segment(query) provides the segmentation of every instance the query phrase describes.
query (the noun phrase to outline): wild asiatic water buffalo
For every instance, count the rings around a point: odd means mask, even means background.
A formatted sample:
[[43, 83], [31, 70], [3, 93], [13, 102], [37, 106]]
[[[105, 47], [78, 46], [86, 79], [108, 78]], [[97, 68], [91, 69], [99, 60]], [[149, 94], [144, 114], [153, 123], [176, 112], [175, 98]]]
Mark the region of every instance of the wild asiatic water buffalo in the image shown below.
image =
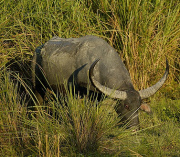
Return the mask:
[[33, 74], [33, 84], [37, 95], [40, 95], [37, 97], [44, 97], [45, 92], [43, 86], [47, 87], [50, 85], [52, 89], [56, 92], [56, 91], [63, 92], [64, 81], [67, 81], [69, 85], [74, 85], [77, 92], [81, 94], [86, 94], [87, 88], [89, 86], [90, 91], [102, 94], [102, 93], [116, 99], [120, 100], [117, 105], [116, 110], [119, 115], [123, 116], [122, 120], [129, 120], [129, 126], [136, 126], [139, 124], [138, 111], [139, 108], [146, 108], [141, 105], [141, 100], [149, 97], [155, 93], [164, 83], [168, 75], [169, 69], [168, 63], [166, 60], [166, 70], [162, 78], [154, 85], [146, 89], [140, 91], [136, 91], [133, 86], [130, 76], [125, 66], [121, 60], [117, 52], [104, 40], [98, 37], [94, 36], [86, 36], [79, 38], [70, 38], [66, 39], [57, 37], [54, 37], [50, 40], [40, 47], [36, 49], [36, 53], [34, 55], [32, 64]]

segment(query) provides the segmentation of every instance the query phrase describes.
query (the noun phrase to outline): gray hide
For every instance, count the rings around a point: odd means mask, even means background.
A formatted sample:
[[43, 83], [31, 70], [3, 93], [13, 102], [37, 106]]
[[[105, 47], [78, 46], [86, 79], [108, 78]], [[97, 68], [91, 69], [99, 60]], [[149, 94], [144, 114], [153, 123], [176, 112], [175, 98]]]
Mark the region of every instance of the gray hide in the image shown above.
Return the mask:
[[[63, 39], [65, 38], [54, 37], [50, 40], [40, 47], [36, 49], [32, 64], [33, 74], [33, 82], [35, 90], [43, 97], [44, 95], [42, 87], [42, 83], [46, 86], [48, 85], [43, 76], [45, 76], [48, 82], [48, 83], [55, 92], [58, 91], [59, 87], [63, 87], [65, 81], [69, 81], [67, 82], [72, 84], [73, 80], [77, 90], [79, 90], [83, 95], [82, 87], [87, 88], [89, 82], [91, 92], [95, 90], [96, 87], [101, 93], [112, 96], [112, 98], [117, 98], [121, 100], [117, 105], [116, 110], [118, 114], [124, 117], [122, 120], [129, 120], [129, 126], [137, 126], [139, 123], [137, 110], [140, 108], [141, 98], [140, 94], [144, 98], [148, 97], [155, 93], [162, 85], [165, 81], [167, 77], [168, 73], [168, 62], [167, 65], [166, 72], [161, 80], [155, 85], [145, 91], [146, 92], [141, 91], [139, 92], [134, 89], [130, 76], [125, 66], [121, 60], [117, 52], [104, 40], [95, 36], [84, 36], [86, 37]], [[113, 97], [113, 90], [119, 95], [119, 92], [125, 94], [125, 97]], [[90, 80], [89, 77], [89, 69], [90, 71]], [[105, 91], [107, 88], [108, 92]]]

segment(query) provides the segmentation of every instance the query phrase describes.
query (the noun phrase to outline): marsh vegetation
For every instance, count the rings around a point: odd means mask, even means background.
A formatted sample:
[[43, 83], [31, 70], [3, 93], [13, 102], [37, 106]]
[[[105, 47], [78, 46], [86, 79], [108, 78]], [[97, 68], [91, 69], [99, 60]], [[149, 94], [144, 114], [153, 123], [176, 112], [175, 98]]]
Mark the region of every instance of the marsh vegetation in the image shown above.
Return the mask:
[[[121, 0], [75, 0], [71, 1], [65, 0], [56, 1], [49, 0], [43, 1], [33, 0], [35, 1], [25, 0], [18, 1], [17, 0], [0, 1], [0, 66], [0, 156], [107, 156], [180, 156], [180, 48], [180, 4], [178, 1], [166, 0], [140, 1], [142, 0], [129, 1]], [[140, 111], [140, 129], [137, 133], [118, 126], [120, 118], [116, 114], [113, 107], [115, 102], [107, 98], [97, 104], [97, 101], [92, 101], [85, 97], [81, 99], [72, 95], [73, 91], [67, 91], [67, 96], [59, 95], [52, 92], [47, 92], [46, 100], [43, 105], [37, 104], [35, 96], [32, 90], [31, 79], [31, 59], [36, 48], [44, 43], [54, 36], [58, 36], [64, 38], [85, 36], [83, 35], [95, 35], [104, 39], [112, 46], [116, 49], [130, 73], [134, 85], [137, 91], [152, 85], [159, 80], [164, 72], [167, 58], [170, 65], [170, 73], [166, 82], [160, 90], [152, 97], [144, 101], [152, 107], [153, 114], [149, 115]], [[34, 104], [33, 108], [28, 104]]]

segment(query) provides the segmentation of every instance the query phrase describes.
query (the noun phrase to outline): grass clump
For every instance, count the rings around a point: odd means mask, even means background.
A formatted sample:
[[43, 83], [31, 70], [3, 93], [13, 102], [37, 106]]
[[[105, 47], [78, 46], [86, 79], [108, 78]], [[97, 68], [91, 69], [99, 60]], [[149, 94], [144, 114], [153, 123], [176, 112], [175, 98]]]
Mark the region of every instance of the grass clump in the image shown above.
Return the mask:
[[[11, 156], [13, 155], [18, 156], [96, 156], [175, 156], [179, 153], [179, 121], [178, 117], [179, 113], [178, 106], [179, 101], [168, 101], [164, 99], [157, 104], [155, 99], [152, 100], [152, 105], [153, 115], [147, 115], [146, 113], [140, 112], [140, 131], [133, 133], [131, 131], [124, 128], [118, 128], [119, 120], [120, 120], [114, 110], [115, 102], [107, 98], [98, 103], [96, 99], [93, 101], [86, 97], [80, 99], [79, 97], [74, 97], [72, 90], [68, 91], [66, 96], [58, 96], [54, 93], [47, 93], [46, 100], [43, 105], [35, 105], [36, 110], [35, 111], [28, 109], [28, 94], [34, 94], [30, 92], [26, 92], [26, 97], [20, 96], [18, 87], [10, 78], [11, 73], [1, 73], [2, 77], [0, 99], [1, 105], [0, 124], [0, 140], [1, 144], [0, 149], [0, 154]], [[172, 109], [168, 107], [172, 105]]]
[[101, 144], [101, 140], [105, 138], [116, 126], [119, 120], [113, 112], [113, 106], [105, 107], [101, 104], [97, 105], [97, 101], [92, 101], [85, 97], [81, 99], [73, 97], [72, 92], [67, 91], [67, 96], [60, 99], [53, 93], [47, 95], [46, 102], [41, 106], [37, 104], [33, 107], [37, 109], [35, 111], [28, 109], [28, 103], [27, 99], [29, 94], [32, 100], [31, 92], [27, 92], [26, 97], [20, 97], [19, 88], [10, 79], [10, 74], [2, 74], [3, 80], [1, 87], [0, 99], [1, 105], [0, 124], [1, 130], [0, 135], [0, 141], [2, 144], [0, 148], [2, 154], [10, 156], [14, 155], [19, 156], [63, 156], [69, 154], [68, 156], [73, 156], [77, 153], [81, 153], [83, 154], [89, 152], [97, 151]]

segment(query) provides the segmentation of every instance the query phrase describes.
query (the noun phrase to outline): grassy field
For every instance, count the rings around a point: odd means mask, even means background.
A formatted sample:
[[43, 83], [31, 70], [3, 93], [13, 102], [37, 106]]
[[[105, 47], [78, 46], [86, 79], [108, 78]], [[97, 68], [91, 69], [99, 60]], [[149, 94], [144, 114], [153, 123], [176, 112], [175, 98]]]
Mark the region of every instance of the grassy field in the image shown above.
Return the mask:
[[[0, 156], [105, 156], [146, 156], [151, 157], [180, 156], [180, 5], [179, 1], [167, 0], [155, 0], [151, 1], [145, 0], [126, 1], [114, 0], [55, 0], [37, 1], [24, 0], [18, 1], [14, 0], [0, 1], [0, 102]], [[117, 126], [120, 119], [116, 114], [113, 107], [116, 102], [107, 98], [98, 104], [86, 98], [82, 99], [74, 98], [71, 91], [67, 93], [67, 97], [57, 96], [55, 93], [48, 95], [43, 107], [36, 104], [36, 111], [30, 109], [29, 103], [35, 103], [34, 93], [32, 91], [30, 66], [32, 57], [36, 47], [47, 41], [55, 35], [63, 38], [76, 37], [87, 35], [95, 35], [104, 39], [112, 46], [116, 49], [130, 73], [135, 89], [140, 90], [152, 85], [160, 79], [165, 70], [165, 60], [168, 59], [170, 67], [170, 73], [164, 86], [152, 97], [144, 101], [152, 107], [153, 114], [149, 115], [140, 111], [140, 129], [137, 133]], [[22, 94], [21, 89], [25, 89]]]

